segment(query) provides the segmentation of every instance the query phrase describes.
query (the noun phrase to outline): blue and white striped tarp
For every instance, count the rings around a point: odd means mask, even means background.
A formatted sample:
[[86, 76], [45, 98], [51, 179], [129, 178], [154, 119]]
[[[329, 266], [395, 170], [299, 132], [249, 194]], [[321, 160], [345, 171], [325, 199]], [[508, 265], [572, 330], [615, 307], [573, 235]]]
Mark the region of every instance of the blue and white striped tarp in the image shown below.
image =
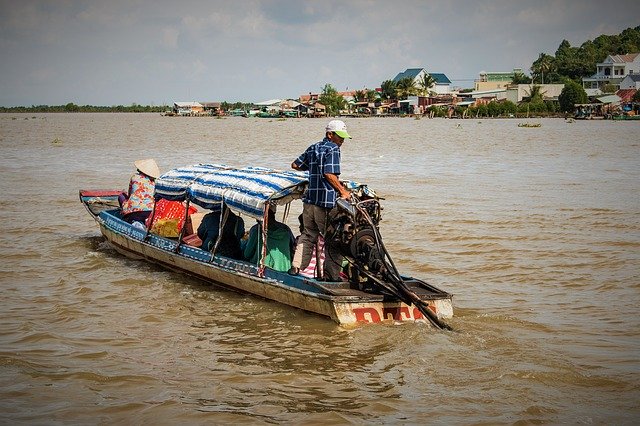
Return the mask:
[[280, 199], [284, 197], [301, 198], [308, 182], [308, 173], [295, 171], [282, 171], [258, 167], [237, 168], [213, 164], [199, 164], [170, 170], [155, 180], [155, 197], [178, 201], [187, 200], [204, 208], [214, 210], [219, 210], [223, 202], [234, 211], [259, 219], [263, 217], [265, 205], [268, 201]]

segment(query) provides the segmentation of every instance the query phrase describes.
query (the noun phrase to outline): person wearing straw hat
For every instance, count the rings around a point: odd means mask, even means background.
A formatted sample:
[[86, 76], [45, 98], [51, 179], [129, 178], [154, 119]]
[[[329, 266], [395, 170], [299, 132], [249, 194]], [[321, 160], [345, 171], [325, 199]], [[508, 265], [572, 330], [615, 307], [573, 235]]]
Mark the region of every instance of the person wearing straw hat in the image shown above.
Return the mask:
[[159, 177], [160, 173], [159, 169], [154, 159], [135, 160], [136, 173], [131, 176], [128, 192], [120, 194], [119, 201], [122, 211], [123, 219], [129, 223], [140, 222], [143, 224], [153, 210], [154, 206], [154, 198], [155, 180]]
[[[313, 249], [317, 242], [319, 235], [324, 236], [327, 225], [329, 212], [335, 207], [337, 197], [347, 199], [350, 195], [349, 191], [341, 184], [338, 177], [340, 173], [340, 148], [345, 139], [351, 139], [344, 122], [340, 120], [330, 120], [325, 129], [325, 138], [307, 148], [291, 165], [294, 170], [309, 171], [309, 185], [303, 199], [303, 232], [300, 238], [289, 273], [295, 275], [306, 268], [311, 260]], [[324, 253], [325, 260], [321, 279], [328, 281], [341, 281], [340, 275], [342, 256], [336, 248], [325, 240]]]

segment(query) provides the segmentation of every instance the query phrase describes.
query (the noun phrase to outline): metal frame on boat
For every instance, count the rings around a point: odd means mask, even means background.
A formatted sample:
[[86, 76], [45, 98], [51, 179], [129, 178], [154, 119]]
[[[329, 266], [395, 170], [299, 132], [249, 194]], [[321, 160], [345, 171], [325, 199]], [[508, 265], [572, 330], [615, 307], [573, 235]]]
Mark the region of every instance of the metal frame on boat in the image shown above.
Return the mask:
[[[80, 190], [80, 199], [99, 226], [101, 233], [119, 253], [131, 258], [146, 260], [171, 270], [190, 275], [215, 285], [264, 298], [330, 318], [340, 324], [374, 323], [386, 321], [428, 321], [437, 326], [440, 319], [453, 317], [452, 295], [418, 279], [403, 276], [402, 281], [419, 299], [417, 304], [423, 304], [422, 310], [414, 304], [408, 304], [388, 292], [362, 289], [352, 282], [326, 282], [265, 268], [263, 264], [255, 265], [245, 261], [231, 259], [185, 244], [181, 238], [165, 238], [128, 223], [122, 219], [117, 200], [120, 191]], [[161, 176], [156, 182], [156, 197], [189, 202], [211, 209], [223, 203], [233, 210], [260, 220], [269, 203], [287, 204], [301, 197], [306, 187], [306, 173], [281, 171], [259, 168], [232, 168], [216, 165], [199, 165], [173, 170]]]

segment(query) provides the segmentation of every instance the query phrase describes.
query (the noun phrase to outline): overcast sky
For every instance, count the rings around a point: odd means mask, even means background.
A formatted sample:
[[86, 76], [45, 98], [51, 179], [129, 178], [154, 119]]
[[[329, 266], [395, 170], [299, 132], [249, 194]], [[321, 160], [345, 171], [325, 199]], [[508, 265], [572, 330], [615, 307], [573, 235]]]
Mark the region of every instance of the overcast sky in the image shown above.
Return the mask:
[[601, 34], [619, 34], [623, 29], [640, 25], [640, 0], [555, 1], [479, 0], [417, 1], [392, 0], [328, 1], [278, 0], [253, 1], [125, 0], [66, 1], [0, 0], [0, 106], [76, 103], [80, 105], [171, 104], [175, 101], [260, 101], [276, 98], [297, 98], [301, 93], [318, 92], [328, 82], [339, 90], [373, 88], [407, 68], [424, 67], [427, 71], [445, 73], [457, 87], [472, 87], [480, 71], [508, 71], [521, 67], [526, 73], [541, 51], [552, 55], [564, 38], [574, 47]]

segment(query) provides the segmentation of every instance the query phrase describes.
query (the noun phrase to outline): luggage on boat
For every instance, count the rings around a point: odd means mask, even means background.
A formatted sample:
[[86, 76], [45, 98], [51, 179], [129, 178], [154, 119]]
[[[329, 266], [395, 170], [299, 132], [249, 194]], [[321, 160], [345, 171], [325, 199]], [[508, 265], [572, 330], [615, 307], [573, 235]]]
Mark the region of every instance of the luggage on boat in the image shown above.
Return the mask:
[[[146, 224], [148, 229], [151, 219], [154, 218], [150, 228], [151, 232], [164, 237], [177, 238], [180, 234], [184, 221], [186, 208], [182, 202], [176, 201], [171, 201], [164, 199], [158, 199], [155, 205], [155, 212], [147, 220]], [[189, 215], [197, 212], [196, 208], [189, 206]]]

